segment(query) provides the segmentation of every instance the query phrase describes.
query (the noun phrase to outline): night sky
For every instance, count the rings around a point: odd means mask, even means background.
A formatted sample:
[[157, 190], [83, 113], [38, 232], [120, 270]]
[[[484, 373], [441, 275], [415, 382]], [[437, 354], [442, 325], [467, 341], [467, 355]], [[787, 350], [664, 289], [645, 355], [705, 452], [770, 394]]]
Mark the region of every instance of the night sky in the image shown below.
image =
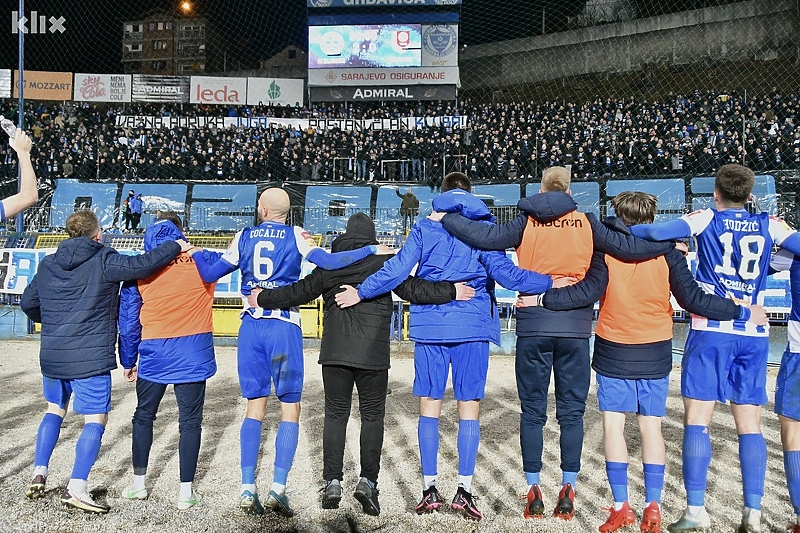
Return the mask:
[[[66, 32], [62, 34], [26, 34], [26, 68], [38, 70], [111, 73], [120, 72], [122, 21], [142, 18], [151, 11], [177, 11], [179, 3], [161, 0], [112, 1], [41, 0], [28, 0], [25, 7], [26, 15], [35, 9], [40, 15], [64, 17]], [[306, 47], [305, 19], [307, 12], [304, 0], [192, 0], [194, 14], [205, 17], [219, 37], [220, 46], [227, 52], [228, 69], [257, 68], [259, 60], [267, 58], [291, 43]], [[536, 34], [541, 29], [541, 4], [553, 4], [553, 11], [573, 10], [582, 1], [562, 0], [556, 2], [548, 0], [465, 0], [462, 10], [462, 43], [475, 44]], [[17, 36], [10, 32], [11, 10], [17, 9], [17, 0], [5, 3], [9, 8], [0, 19], [0, 68], [15, 68], [17, 64]], [[549, 23], [554, 23], [557, 17], [548, 15]]]
[[[141, 18], [153, 11], [177, 11], [180, 2], [160, 0], [27, 0], [25, 8], [26, 14], [35, 9], [40, 15], [65, 17], [65, 34], [26, 35], [26, 69], [95, 73], [122, 73], [121, 56], [122, 21]], [[208, 20], [212, 31], [219, 36], [217, 45], [208, 44], [209, 55], [221, 49], [226, 52], [229, 70], [257, 68], [259, 60], [267, 58], [291, 43], [306, 47], [305, 20], [307, 13], [305, 0], [190, 0], [193, 5], [193, 13]], [[471, 45], [536, 35], [541, 32], [543, 11], [549, 32], [565, 30], [567, 17], [579, 13], [586, 0], [464, 0], [461, 9], [461, 43]], [[17, 0], [3, 2], [7, 8], [0, 17], [0, 68], [17, 68], [17, 36], [11, 33], [11, 11], [17, 9]], [[634, 2], [642, 15], [654, 14], [658, 11], [683, 9], [725, 3], [725, 0], [677, 0], [670, 2], [651, 0], [639, 0]], [[215, 69], [211, 59], [210, 71]]]

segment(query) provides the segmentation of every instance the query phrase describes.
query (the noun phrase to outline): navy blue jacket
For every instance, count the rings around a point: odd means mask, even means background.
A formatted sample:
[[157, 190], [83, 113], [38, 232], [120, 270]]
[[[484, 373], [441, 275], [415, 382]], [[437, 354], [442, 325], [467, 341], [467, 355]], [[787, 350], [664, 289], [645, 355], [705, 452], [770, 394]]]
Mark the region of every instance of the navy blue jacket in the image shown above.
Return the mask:
[[[720, 321], [734, 320], [749, 315], [749, 311], [733, 301], [704, 292], [697, 284], [685, 258], [678, 250], [673, 249], [664, 256], [669, 269], [669, 281], [670, 289], [678, 304], [686, 311]], [[648, 345], [641, 345], [639, 350], [613, 351], [614, 357], [608, 357], [608, 350], [595, 350], [591, 368], [601, 375], [621, 379], [659, 379], [669, 374], [672, 366], [671, 352], [659, 349], [663, 343], [651, 343], [654, 349], [648, 349]], [[544, 293], [542, 304], [545, 308], [555, 311], [592, 307], [603, 294], [608, 283], [608, 269], [602, 252], [594, 252], [589, 270], [585, 278], [575, 285], [558, 289], [551, 289]], [[625, 235], [631, 235], [628, 227], [618, 218], [610, 217], [603, 222], [607, 227]]]
[[[546, 192], [521, 199], [516, 206], [524, 213], [509, 222], [497, 225], [488, 225], [474, 222], [458, 214], [458, 207], [442, 205], [434, 198], [433, 205], [435, 211], [448, 212], [442, 219], [442, 224], [446, 230], [470, 246], [487, 250], [503, 250], [520, 246], [529, 216], [541, 222], [551, 221], [577, 209], [577, 205], [569, 194], [561, 192]], [[591, 335], [593, 312], [593, 302], [585, 307], [557, 313], [541, 307], [522, 308], [517, 310], [516, 334], [521, 337], [537, 336], [587, 338]], [[673, 242], [653, 243], [607, 228], [591, 213], [585, 213], [591, 225], [595, 250], [607, 253], [623, 261], [641, 261], [660, 256], [675, 248]]]
[[60, 379], [78, 379], [104, 374], [118, 367], [115, 359], [120, 282], [148, 277], [176, 257], [181, 247], [173, 241], [165, 243], [148, 254], [133, 256], [121, 255], [114, 250], [86, 237], [77, 237], [61, 241], [55, 254], [46, 256], [38, 266], [37, 272], [23, 294], [19, 305], [29, 318], [42, 324], [40, 355], [41, 370], [44, 376]]

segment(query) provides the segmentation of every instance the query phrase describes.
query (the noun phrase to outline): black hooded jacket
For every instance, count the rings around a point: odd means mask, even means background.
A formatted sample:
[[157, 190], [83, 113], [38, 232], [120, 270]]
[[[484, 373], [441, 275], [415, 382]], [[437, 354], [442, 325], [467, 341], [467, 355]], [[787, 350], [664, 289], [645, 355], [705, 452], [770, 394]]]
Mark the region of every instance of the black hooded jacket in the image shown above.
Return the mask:
[[[347, 284], [355, 287], [381, 268], [392, 255], [372, 255], [340, 270], [325, 270], [317, 267], [306, 277], [293, 284], [275, 289], [261, 291], [258, 297], [259, 306], [267, 309], [286, 308], [306, 303], [322, 295], [324, 302], [324, 327], [319, 359], [319, 363], [325, 365], [339, 365], [371, 370], [384, 370], [390, 367], [390, 325], [393, 308], [391, 293], [387, 293], [376, 298], [362, 301], [357, 305], [343, 309], [336, 306], [335, 295], [341, 291], [340, 286]], [[455, 298], [455, 285], [449, 282], [432, 282], [411, 276], [393, 291], [399, 296], [414, 303], [429, 304], [444, 304]], [[332, 244], [332, 252], [352, 250], [377, 243], [374, 225], [370, 218], [362, 213], [357, 213], [349, 218], [346, 232], [335, 239]]]

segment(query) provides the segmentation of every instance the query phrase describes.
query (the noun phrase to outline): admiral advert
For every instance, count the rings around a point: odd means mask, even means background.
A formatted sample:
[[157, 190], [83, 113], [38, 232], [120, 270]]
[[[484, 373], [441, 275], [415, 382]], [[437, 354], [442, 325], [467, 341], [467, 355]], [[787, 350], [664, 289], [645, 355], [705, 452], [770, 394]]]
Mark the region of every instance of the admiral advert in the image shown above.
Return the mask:
[[132, 102], [164, 102], [189, 103], [189, 87], [190, 89], [189, 77], [183, 76], [134, 75], [132, 77]]
[[348, 87], [311, 87], [310, 100], [315, 101], [359, 101], [408, 100], [412, 101], [431, 100], [456, 100], [456, 85], [410, 85], [408, 86], [388, 86]]

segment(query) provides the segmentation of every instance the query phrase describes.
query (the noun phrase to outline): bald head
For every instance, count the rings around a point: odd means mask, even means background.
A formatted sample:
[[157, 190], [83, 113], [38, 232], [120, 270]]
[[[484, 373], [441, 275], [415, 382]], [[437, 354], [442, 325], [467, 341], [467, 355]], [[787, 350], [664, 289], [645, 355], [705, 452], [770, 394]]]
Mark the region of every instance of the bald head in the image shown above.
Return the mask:
[[288, 195], [283, 189], [277, 188], [269, 188], [260, 195], [258, 203], [258, 209], [259, 215], [262, 221], [267, 221], [267, 220], [285, 223], [290, 207], [290, 200]]

